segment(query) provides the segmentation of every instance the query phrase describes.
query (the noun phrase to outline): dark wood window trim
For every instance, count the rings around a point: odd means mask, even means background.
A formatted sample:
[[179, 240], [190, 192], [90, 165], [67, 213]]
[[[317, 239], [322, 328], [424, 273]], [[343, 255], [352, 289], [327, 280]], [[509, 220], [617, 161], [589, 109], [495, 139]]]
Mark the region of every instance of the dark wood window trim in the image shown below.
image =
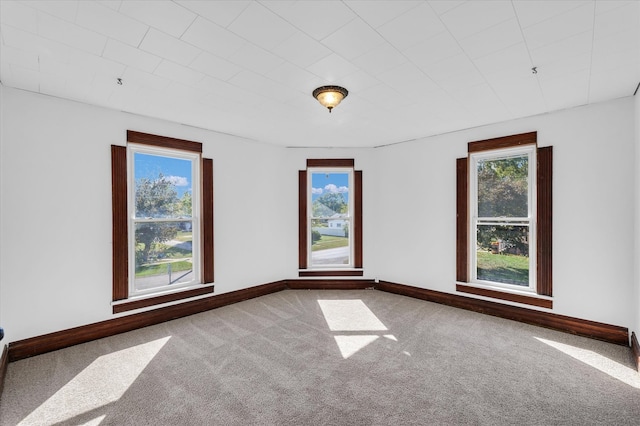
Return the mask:
[[355, 224], [353, 232], [354, 242], [354, 264], [355, 268], [363, 268], [363, 262], [362, 243], [363, 241], [362, 224], [363, 211], [362, 206], [362, 171], [354, 170], [354, 224]]
[[302, 169], [299, 173], [299, 269], [307, 269], [307, 223], [306, 219], [307, 215], [307, 171]]
[[201, 222], [202, 256], [201, 262], [202, 270], [202, 283], [214, 283], [214, 192], [213, 169], [213, 159], [203, 158], [201, 167], [202, 181], [201, 185], [202, 191], [202, 218]]
[[[536, 294], [543, 296], [552, 296], [552, 168], [553, 151], [551, 146], [536, 149], [536, 173], [537, 203], [536, 220], [537, 224], [536, 269]], [[468, 283], [469, 253], [468, 241], [469, 236], [468, 187], [469, 172], [468, 167], [469, 162], [468, 157], [457, 159], [456, 200], [456, 280], [461, 283]], [[472, 142], [468, 142], [468, 153], [507, 148], [525, 145], [537, 144], [537, 131], [504, 137]], [[507, 291], [493, 290], [459, 284], [455, 287], [459, 291], [552, 309], [552, 301], [547, 299], [517, 295]]]
[[112, 306], [112, 310], [114, 314], [156, 305], [198, 296], [205, 294], [213, 293], [214, 289], [213, 286], [207, 286], [198, 288], [185, 290], [173, 293], [152, 297], [134, 300], [128, 302], [117, 304]]
[[147, 145], [180, 150], [202, 153], [202, 143], [197, 142], [150, 134], [127, 130], [127, 142]]
[[[322, 270], [308, 270], [307, 257], [307, 242], [308, 244], [307, 227], [307, 170], [299, 170], [299, 255], [298, 259], [299, 267], [299, 276], [303, 277], [318, 276], [363, 276], [363, 255], [362, 244], [363, 240], [362, 221], [362, 171], [354, 170], [354, 180], [353, 184], [354, 196], [353, 201], [354, 213], [353, 224], [354, 266], [355, 270], [342, 270], [338, 269]], [[312, 167], [325, 167], [329, 168], [340, 167], [354, 169], [354, 159], [307, 159], [306, 164], [307, 168]]]
[[541, 295], [552, 296], [552, 219], [553, 215], [552, 206], [552, 178], [553, 146], [537, 148], [537, 232], [536, 236], [537, 240], [536, 254], [537, 264], [537, 293]]
[[462, 282], [468, 282], [468, 228], [469, 224], [468, 207], [468, 158], [457, 159], [457, 179], [456, 183], [457, 187], [456, 200], [457, 207], [456, 232], [456, 280]]
[[502, 137], [478, 141], [470, 142], [468, 144], [468, 153], [507, 148], [511, 148], [524, 145], [537, 144], [537, 132], [528, 132], [530, 133], [525, 133]]
[[550, 309], [552, 309], [553, 304], [552, 300], [535, 297], [502, 291], [499, 290], [487, 289], [481, 287], [469, 286], [461, 284], [456, 284], [456, 291], [473, 294], [498, 299], [534, 306]]
[[353, 168], [355, 164], [354, 159], [307, 159], [306, 164], [307, 168], [312, 167], [340, 167]]
[[[112, 265], [113, 276], [112, 285], [112, 301], [118, 301], [125, 300], [129, 298], [128, 267], [128, 221], [127, 198], [127, 147], [111, 145], [112, 171], [112, 218], [113, 222]], [[139, 299], [113, 305], [113, 314], [129, 310], [156, 305], [212, 292], [214, 287], [210, 285], [214, 280], [213, 195], [213, 163], [211, 159], [203, 158], [201, 170], [202, 180], [202, 201], [201, 224], [202, 256], [201, 254], [202, 275], [201, 280], [208, 287], [198, 288], [189, 288], [179, 292]], [[127, 130], [127, 142], [142, 144], [201, 153], [203, 148], [201, 143], [138, 132]]]
[[111, 146], [112, 174], [112, 273], [113, 301], [128, 299], [128, 222], [127, 199], [127, 173], [126, 146]]

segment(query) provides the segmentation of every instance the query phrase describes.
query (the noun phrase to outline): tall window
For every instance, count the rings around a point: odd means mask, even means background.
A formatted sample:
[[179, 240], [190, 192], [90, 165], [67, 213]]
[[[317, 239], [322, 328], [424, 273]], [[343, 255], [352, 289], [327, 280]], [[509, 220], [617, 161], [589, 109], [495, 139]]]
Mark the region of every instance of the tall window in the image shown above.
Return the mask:
[[130, 210], [129, 243], [130, 268], [129, 275], [129, 295], [147, 294], [170, 287], [183, 287], [200, 281], [199, 215], [193, 215], [200, 210], [200, 155], [196, 153], [134, 144], [129, 144], [129, 172], [130, 192], [128, 205]]
[[299, 276], [323, 275], [328, 276], [362, 276], [362, 172], [354, 169], [354, 159], [308, 159], [307, 169], [299, 171]]
[[214, 276], [213, 261], [213, 161], [202, 157], [202, 143], [131, 131], [127, 131], [127, 146], [112, 146], [113, 285], [113, 314], [214, 292], [212, 282]]
[[308, 263], [311, 268], [334, 267], [353, 267], [353, 245], [350, 231], [353, 214], [353, 196], [349, 196], [352, 189], [353, 175], [353, 170], [336, 169], [311, 168], [307, 170], [310, 177], [309, 182], [309, 200], [308, 247], [307, 252], [309, 256]]
[[468, 143], [468, 157], [457, 159], [456, 287], [458, 291], [552, 309], [552, 292], [552, 176], [553, 147], [537, 148], [537, 132], [527, 133]]
[[535, 196], [535, 166], [535, 145], [523, 148], [501, 149], [481, 152], [470, 155], [471, 165], [471, 217], [470, 226], [472, 265], [472, 282], [488, 283], [505, 288], [513, 287], [535, 291]]

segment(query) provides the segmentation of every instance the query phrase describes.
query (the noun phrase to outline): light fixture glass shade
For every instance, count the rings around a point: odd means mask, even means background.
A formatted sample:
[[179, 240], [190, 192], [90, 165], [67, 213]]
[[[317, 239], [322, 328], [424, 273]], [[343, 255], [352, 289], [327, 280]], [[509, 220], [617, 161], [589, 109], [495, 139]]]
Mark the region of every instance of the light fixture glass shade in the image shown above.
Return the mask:
[[336, 106], [348, 95], [348, 91], [344, 88], [337, 86], [323, 86], [318, 88], [313, 91], [313, 95], [320, 103], [320, 104], [329, 109], [329, 113]]

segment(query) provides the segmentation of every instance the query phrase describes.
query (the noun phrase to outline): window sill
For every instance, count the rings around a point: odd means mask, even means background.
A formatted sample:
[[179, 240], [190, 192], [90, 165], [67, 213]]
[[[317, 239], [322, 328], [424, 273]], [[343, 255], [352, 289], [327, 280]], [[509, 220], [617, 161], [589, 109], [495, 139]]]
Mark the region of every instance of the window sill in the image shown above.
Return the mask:
[[313, 277], [342, 276], [363, 276], [363, 269], [314, 269], [312, 270], [299, 270], [299, 277]]
[[466, 293], [492, 298], [498, 299], [549, 309], [553, 309], [553, 300], [545, 296], [523, 294], [522, 292], [509, 291], [504, 289], [489, 288], [477, 285], [471, 285], [468, 283], [456, 283], [456, 291]]
[[128, 299], [121, 303], [112, 303], [112, 313], [115, 314], [156, 305], [189, 298], [206, 294], [213, 293], [214, 289], [214, 285], [197, 285], [199, 286], [180, 290], [175, 292], [135, 299]]

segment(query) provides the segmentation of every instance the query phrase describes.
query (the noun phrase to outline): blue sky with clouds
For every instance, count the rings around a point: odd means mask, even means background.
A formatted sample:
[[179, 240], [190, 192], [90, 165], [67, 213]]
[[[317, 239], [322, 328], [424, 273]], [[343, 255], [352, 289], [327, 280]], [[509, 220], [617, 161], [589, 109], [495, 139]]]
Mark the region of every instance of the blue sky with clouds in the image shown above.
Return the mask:
[[183, 159], [140, 153], [135, 153], [134, 161], [135, 179], [136, 181], [142, 178], [157, 179], [160, 173], [168, 179], [174, 184], [180, 198], [186, 191], [192, 191], [191, 178], [191, 161]]
[[342, 193], [344, 198], [348, 203], [349, 195], [348, 181], [349, 173], [311, 173], [312, 195], [312, 202], [322, 195], [328, 192], [333, 192]]

